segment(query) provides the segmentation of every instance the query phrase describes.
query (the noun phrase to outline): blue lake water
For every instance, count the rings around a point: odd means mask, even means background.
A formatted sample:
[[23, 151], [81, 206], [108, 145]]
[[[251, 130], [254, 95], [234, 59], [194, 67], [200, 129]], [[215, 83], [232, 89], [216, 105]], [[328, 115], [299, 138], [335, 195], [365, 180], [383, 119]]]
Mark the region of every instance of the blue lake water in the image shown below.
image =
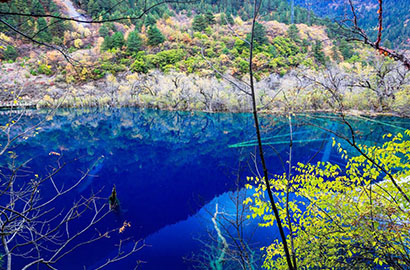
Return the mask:
[[[118, 239], [124, 239], [124, 249], [129, 248], [132, 241], [143, 239], [146, 245], [141, 251], [105, 269], [133, 269], [137, 261], [145, 261], [138, 269], [193, 269], [199, 254], [207, 254], [205, 243], [211, 242], [210, 235], [216, 235], [211, 220], [216, 204], [226, 212], [234, 211], [234, 205], [230, 199], [237, 189], [241, 189], [246, 181], [246, 177], [256, 175], [259, 169], [255, 165], [254, 158], [256, 151], [255, 133], [251, 114], [171, 112], [130, 108], [116, 109], [60, 110], [41, 125], [39, 129], [26, 140], [19, 140], [9, 149], [17, 153], [19, 161], [29, 160], [27, 172], [21, 179], [30, 179], [34, 174], [45, 175], [58, 161], [68, 163], [54, 178], [56, 182], [68, 185], [75, 183], [87, 169], [91, 168], [89, 174], [76, 189], [53, 205], [57, 209], [64, 209], [77, 199], [98, 192], [99, 196], [108, 197], [114, 184], [121, 204], [121, 212], [111, 213], [97, 225], [97, 230], [103, 232], [122, 225], [125, 220], [131, 224], [123, 233], [113, 233], [110, 238], [77, 250], [59, 262], [57, 269], [93, 269], [105, 262], [106, 257], [116, 255]], [[334, 115], [293, 115], [292, 122], [294, 145], [292, 150], [293, 162], [324, 161], [343, 163], [331, 145], [333, 136], [327, 129], [349, 136], [349, 129]], [[287, 159], [289, 148], [289, 126], [287, 117], [263, 116], [261, 120], [269, 173], [283, 173], [283, 160]], [[369, 144], [383, 143], [382, 134], [399, 132], [410, 128], [410, 120], [391, 117], [368, 118], [350, 117], [349, 121], [356, 130], [357, 141]], [[274, 228], [266, 229], [258, 228], [251, 222], [245, 230], [255, 248], [266, 245], [278, 236]], [[26, 111], [18, 125], [21, 130], [46, 118], [48, 111]], [[0, 157], [0, 164], [4, 169], [10, 160], [7, 154]], [[51, 191], [51, 187], [45, 187], [42, 191], [45, 198]], [[4, 111], [0, 116], [1, 124], [8, 120]], [[22, 265], [24, 260], [15, 258], [17, 265]], [[96, 234], [95, 229], [86, 236]], [[4, 136], [0, 141], [4, 145]]]

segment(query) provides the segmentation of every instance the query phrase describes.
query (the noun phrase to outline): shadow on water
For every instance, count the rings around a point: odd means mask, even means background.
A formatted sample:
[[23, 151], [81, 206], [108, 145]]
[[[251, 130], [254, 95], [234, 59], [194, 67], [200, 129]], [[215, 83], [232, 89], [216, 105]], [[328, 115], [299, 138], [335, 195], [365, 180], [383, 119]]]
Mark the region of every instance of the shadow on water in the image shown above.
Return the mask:
[[[239, 165], [243, 168], [239, 174], [242, 186], [247, 176], [257, 173], [252, 156], [257, 152], [252, 115], [248, 114], [171, 112], [128, 108], [105, 110], [59, 110], [54, 117], [45, 123], [35, 136], [17, 143], [12, 150], [18, 153], [18, 160], [32, 159], [29, 165], [33, 173], [45, 174], [57, 157], [48, 153], [55, 152], [61, 154], [58, 158], [69, 163], [55, 178], [58, 183], [73, 184], [87, 168], [92, 167], [90, 173], [76, 190], [56, 203], [55, 208], [63, 207], [81, 196], [86, 196], [99, 191], [100, 195], [108, 198], [114, 185], [121, 205], [120, 211], [113, 213], [97, 227], [101, 231], [120, 226], [125, 220], [132, 225], [124, 233], [115, 235], [93, 246], [78, 250], [69, 258], [62, 260], [60, 269], [83, 269], [83, 265], [89, 267], [104, 261], [107, 255], [116, 251], [112, 245], [120, 238], [144, 239], [149, 246], [120, 264], [107, 269], [133, 269], [126, 267], [137, 260], [147, 261], [140, 269], [192, 269], [192, 265], [183, 262], [182, 257], [188, 256], [200, 248], [200, 243], [192, 238], [204, 236], [209, 222], [203, 207], [215, 205], [215, 200], [224, 201], [224, 194], [235, 189], [235, 182]], [[343, 162], [332, 146], [332, 135], [319, 127], [347, 134], [349, 130], [332, 115], [301, 115], [294, 118], [294, 133], [293, 162], [306, 162], [316, 154], [315, 161]], [[286, 117], [263, 116], [262, 121], [264, 142], [269, 171], [273, 173], [282, 173], [283, 169], [278, 154], [286, 161], [289, 144], [289, 129]], [[357, 138], [360, 142], [373, 144], [382, 143], [382, 134], [410, 128], [410, 120], [394, 118], [379, 118], [371, 121], [361, 118], [350, 118], [352, 124], [358, 131]], [[31, 111], [21, 120], [20, 125], [29, 126], [45, 116], [45, 111]], [[269, 243], [273, 237], [271, 233], [259, 235], [261, 242]], [[7, 159], [2, 156], [1, 165], [7, 164]], [[45, 197], [48, 190], [43, 190]]]

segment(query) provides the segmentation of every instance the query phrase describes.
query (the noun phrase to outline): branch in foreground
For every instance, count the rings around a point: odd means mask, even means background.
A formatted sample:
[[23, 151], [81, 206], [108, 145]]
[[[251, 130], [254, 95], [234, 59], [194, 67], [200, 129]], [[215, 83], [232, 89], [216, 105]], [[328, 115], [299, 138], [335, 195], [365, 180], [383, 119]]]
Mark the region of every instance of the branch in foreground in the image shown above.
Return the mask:
[[383, 0], [378, 0], [378, 22], [377, 27], [378, 31], [377, 34], [377, 38], [375, 42], [371, 41], [366, 33], [358, 24], [358, 20], [356, 10], [352, 0], [349, 0], [349, 4], [353, 15], [352, 24], [353, 22], [352, 32], [362, 38], [354, 38], [351, 40], [360, 41], [369, 46], [377, 50], [381, 54], [403, 63], [406, 68], [410, 70], [410, 59], [403, 54], [385, 47], [379, 46], [382, 40], [383, 22]]

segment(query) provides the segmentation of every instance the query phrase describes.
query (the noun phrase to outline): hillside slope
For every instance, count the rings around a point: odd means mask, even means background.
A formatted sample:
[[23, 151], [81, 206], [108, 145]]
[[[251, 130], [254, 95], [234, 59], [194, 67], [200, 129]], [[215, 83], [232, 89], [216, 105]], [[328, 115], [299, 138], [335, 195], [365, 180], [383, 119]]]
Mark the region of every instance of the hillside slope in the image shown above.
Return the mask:
[[[401, 49], [410, 49], [410, 0], [385, 0], [383, 6], [384, 22], [383, 39], [386, 46]], [[306, 8], [310, 8], [318, 15], [322, 17], [328, 17], [337, 20], [341, 20], [346, 16], [351, 17], [350, 7], [347, 0], [320, 0], [316, 1], [308, 0], [295, 0], [295, 3]], [[362, 0], [360, 1], [354, 1], [358, 13], [359, 25], [372, 35], [374, 38], [378, 17], [378, 1], [374, 0]]]

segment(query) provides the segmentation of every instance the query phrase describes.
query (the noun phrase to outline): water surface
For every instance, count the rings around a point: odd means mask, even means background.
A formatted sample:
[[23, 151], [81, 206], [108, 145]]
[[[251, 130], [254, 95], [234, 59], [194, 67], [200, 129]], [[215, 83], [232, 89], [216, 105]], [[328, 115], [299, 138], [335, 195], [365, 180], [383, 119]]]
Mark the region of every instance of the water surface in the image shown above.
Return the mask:
[[[111, 238], [79, 250], [61, 261], [58, 269], [93, 269], [117, 251], [114, 245], [120, 239], [138, 240], [143, 238], [148, 247], [108, 269], [132, 269], [137, 260], [145, 261], [139, 269], [193, 269], [194, 264], [191, 258], [206, 248], [203, 243], [210, 240], [209, 235], [215, 233], [210, 219], [216, 203], [226, 211], [234, 208], [228, 197], [244, 184], [247, 176], [258, 174], [259, 168], [255, 166], [254, 158], [257, 152], [252, 114], [170, 112], [129, 108], [118, 109], [60, 110], [41, 125], [39, 129], [26, 140], [18, 140], [10, 149], [18, 154], [18, 161], [31, 160], [28, 165], [30, 174], [45, 175], [57, 160], [68, 163], [55, 177], [57, 183], [73, 184], [89, 167], [92, 171], [77, 188], [62, 200], [55, 203], [55, 208], [64, 208], [75, 200], [97, 192], [107, 198], [115, 184], [121, 205], [120, 213], [112, 213], [98, 225], [99, 232], [121, 226], [125, 220], [132, 225], [122, 233], [113, 234]], [[293, 133], [292, 162], [322, 161], [343, 162], [331, 145], [333, 135], [330, 130], [350, 137], [350, 131], [346, 125], [338, 120], [338, 116], [321, 114], [291, 116]], [[289, 117], [263, 116], [261, 121], [268, 166], [270, 173], [281, 173], [289, 152]], [[370, 119], [351, 117], [349, 121], [355, 130], [356, 139], [360, 142], [370, 144], [379, 144], [383, 142], [382, 135], [388, 132], [400, 132], [410, 127], [410, 120], [390, 117]], [[49, 111], [26, 111], [18, 125], [23, 129], [44, 120]], [[258, 229], [252, 240], [255, 248], [270, 243], [277, 235], [274, 229]], [[0, 158], [1, 165], [5, 166], [11, 160], [5, 155]], [[7, 115], [4, 111], [0, 118], [3, 123], [7, 120]], [[46, 187], [43, 191], [45, 198], [50, 191]]]

